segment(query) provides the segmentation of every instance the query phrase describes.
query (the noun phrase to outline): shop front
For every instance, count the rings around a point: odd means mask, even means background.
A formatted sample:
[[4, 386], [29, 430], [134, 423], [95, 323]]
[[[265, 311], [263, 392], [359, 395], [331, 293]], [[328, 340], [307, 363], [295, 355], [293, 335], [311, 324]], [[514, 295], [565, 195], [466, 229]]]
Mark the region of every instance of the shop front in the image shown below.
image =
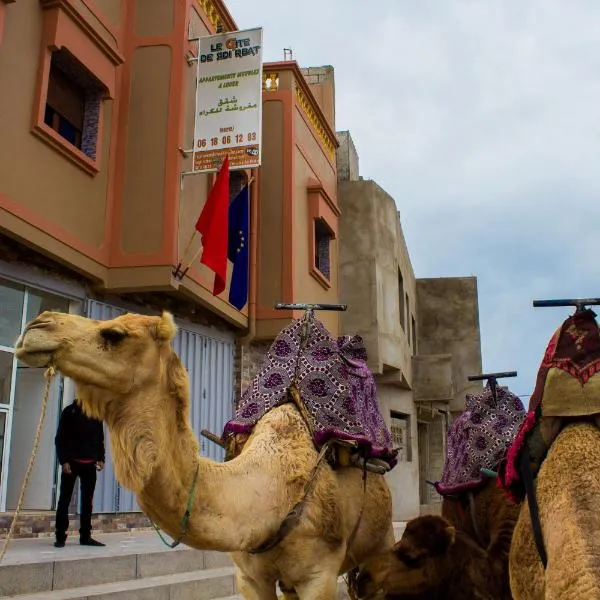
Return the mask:
[[[44, 369], [29, 368], [15, 358], [15, 344], [26, 323], [45, 309], [80, 314], [99, 320], [111, 319], [133, 308], [125, 305], [118, 306], [86, 298], [83, 288], [61, 282], [22, 276], [4, 277], [0, 263], [0, 513], [15, 510], [28, 463], [41, 410], [45, 384]], [[199, 435], [202, 428], [220, 434], [224, 423], [232, 417], [234, 402], [234, 363], [235, 341], [232, 333], [177, 320], [179, 331], [172, 345], [188, 371], [190, 380], [192, 426], [201, 443], [201, 454], [216, 460], [224, 460], [223, 450]], [[30, 511], [49, 511], [55, 509], [58, 493], [59, 472], [54, 445], [54, 437], [62, 408], [74, 400], [74, 387], [70, 380], [57, 376], [52, 383], [38, 452], [27, 490], [23, 509]], [[131, 492], [121, 487], [115, 479], [108, 432], [106, 432], [106, 469], [99, 474], [94, 501], [94, 513], [127, 513], [140, 511]]]

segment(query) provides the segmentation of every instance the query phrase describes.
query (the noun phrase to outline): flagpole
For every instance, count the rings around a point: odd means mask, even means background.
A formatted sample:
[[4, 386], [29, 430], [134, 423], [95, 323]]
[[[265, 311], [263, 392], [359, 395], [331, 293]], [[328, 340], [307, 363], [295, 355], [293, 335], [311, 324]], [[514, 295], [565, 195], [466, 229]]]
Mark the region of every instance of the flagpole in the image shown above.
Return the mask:
[[[195, 228], [194, 228], [187, 244], [183, 253], [179, 257], [177, 266], [173, 275], [176, 276], [180, 274], [180, 268], [185, 257], [190, 249], [197, 231]], [[181, 273], [181, 279], [187, 272], [192, 262], [198, 257], [199, 253], [197, 253], [187, 266]], [[218, 165], [218, 159], [214, 160], [215, 166]]]
[[185, 276], [192, 264], [200, 255], [202, 253], [203, 247], [201, 246], [200, 248], [195, 254], [185, 267], [183, 271], [182, 270], [181, 279]]
[[194, 239], [194, 235], [198, 232], [194, 229], [191, 235], [183, 253], [180, 256], [178, 260], [178, 265], [180, 266], [183, 260], [187, 254], [190, 249]]

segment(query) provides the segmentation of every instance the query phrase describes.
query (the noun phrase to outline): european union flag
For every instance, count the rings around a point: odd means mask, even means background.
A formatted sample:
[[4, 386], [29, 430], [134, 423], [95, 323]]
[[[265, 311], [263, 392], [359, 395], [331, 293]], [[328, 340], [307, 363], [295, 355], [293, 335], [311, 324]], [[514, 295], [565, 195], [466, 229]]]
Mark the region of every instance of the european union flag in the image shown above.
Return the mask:
[[231, 202], [229, 208], [228, 233], [228, 258], [233, 264], [233, 268], [229, 293], [229, 302], [240, 311], [246, 304], [248, 299], [249, 259], [249, 195], [248, 186], [245, 186]]

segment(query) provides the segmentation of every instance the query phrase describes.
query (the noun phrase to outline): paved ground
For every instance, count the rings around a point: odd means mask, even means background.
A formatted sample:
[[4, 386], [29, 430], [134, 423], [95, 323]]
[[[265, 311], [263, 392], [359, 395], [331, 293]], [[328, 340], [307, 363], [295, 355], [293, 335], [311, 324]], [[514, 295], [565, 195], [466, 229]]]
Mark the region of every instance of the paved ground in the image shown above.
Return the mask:
[[[10, 540], [8, 551], [1, 564], [5, 565], [76, 559], [100, 556], [104, 557], [109, 556], [150, 553], [163, 551], [167, 547], [162, 543], [154, 531], [142, 532], [113, 533], [105, 534], [93, 534], [95, 539], [108, 545], [104, 547], [89, 547], [79, 545], [79, 540], [77, 536], [69, 537], [64, 548], [58, 549], [53, 546], [54, 538], [39, 538]], [[186, 549], [181, 546], [174, 550]], [[0, 540], [1, 545], [5, 540]]]
[[[93, 534], [94, 538], [108, 545], [104, 547], [94, 547], [80, 546], [77, 536], [68, 537], [65, 548], [58, 549], [53, 546], [54, 538], [35, 538], [10, 540], [8, 551], [0, 565], [19, 564], [87, 558], [150, 553], [159, 552], [167, 549], [154, 531], [135, 532], [100, 534]], [[405, 527], [405, 523], [394, 523], [395, 536], [398, 540]], [[174, 550], [185, 550], [185, 546], [181, 545]], [[0, 540], [1, 545], [5, 540]]]

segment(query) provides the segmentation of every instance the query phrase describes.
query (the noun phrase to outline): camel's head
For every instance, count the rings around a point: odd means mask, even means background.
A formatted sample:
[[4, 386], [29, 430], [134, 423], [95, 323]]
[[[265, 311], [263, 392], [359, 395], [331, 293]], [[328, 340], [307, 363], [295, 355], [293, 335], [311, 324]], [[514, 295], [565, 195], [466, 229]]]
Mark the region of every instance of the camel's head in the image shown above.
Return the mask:
[[84, 410], [100, 418], [104, 418], [102, 403], [157, 383], [168, 366], [172, 353], [170, 342], [177, 330], [171, 314], [165, 313], [160, 317], [127, 314], [108, 321], [98, 321], [64, 313], [44, 312], [28, 324], [16, 345], [16, 356], [30, 366], [41, 367], [52, 365], [76, 382]]
[[439, 586], [449, 575], [453, 567], [451, 555], [456, 535], [455, 528], [443, 518], [438, 516], [423, 516], [409, 522], [401, 539], [389, 552], [371, 560], [360, 572], [357, 583], [360, 598], [373, 599], [381, 597], [382, 593], [400, 597], [421, 594]]

